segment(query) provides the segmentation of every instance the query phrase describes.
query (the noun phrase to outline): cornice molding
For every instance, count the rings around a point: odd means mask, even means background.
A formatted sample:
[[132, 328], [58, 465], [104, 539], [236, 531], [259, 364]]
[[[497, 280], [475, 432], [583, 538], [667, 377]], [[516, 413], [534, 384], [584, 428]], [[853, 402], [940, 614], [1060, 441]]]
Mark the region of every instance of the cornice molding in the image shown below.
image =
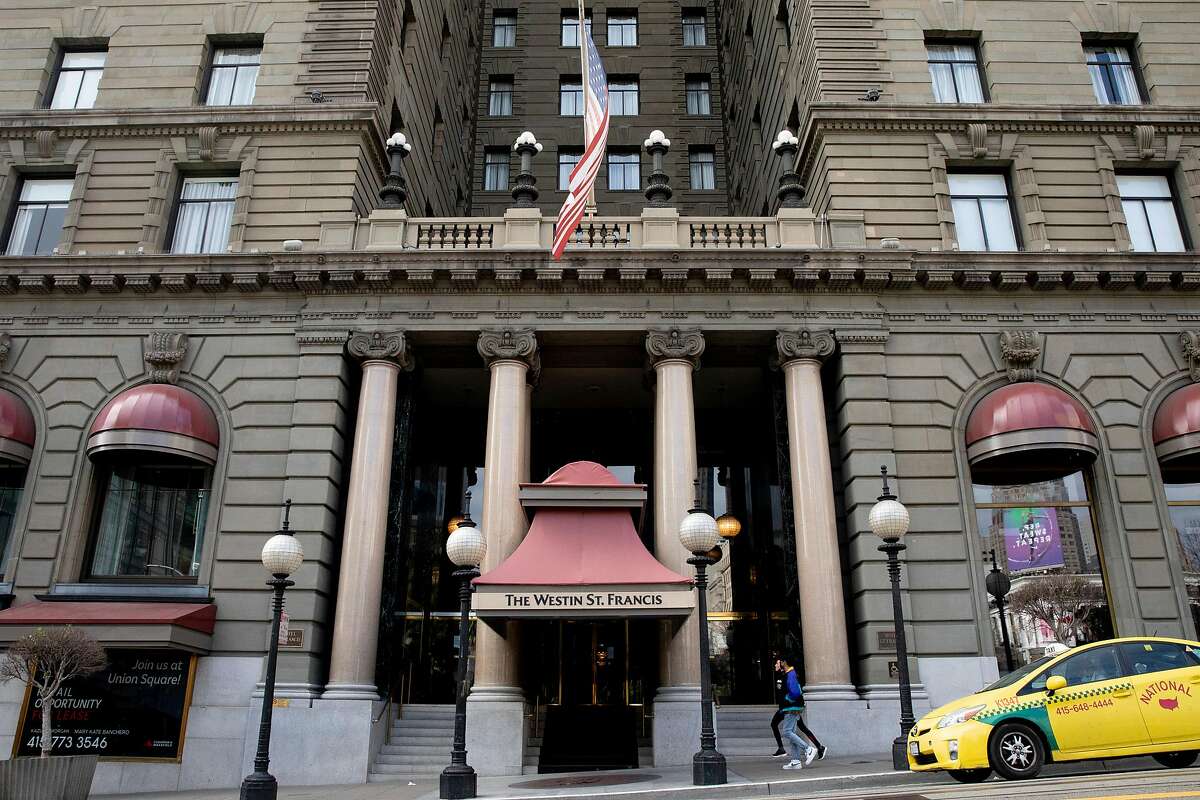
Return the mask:
[[705, 342], [703, 334], [700, 329], [682, 329], [677, 326], [662, 330], [652, 330], [647, 333], [645, 340], [645, 347], [651, 366], [655, 367], [664, 361], [681, 360], [691, 363], [693, 369], [699, 369], [699, 360], [705, 349]]

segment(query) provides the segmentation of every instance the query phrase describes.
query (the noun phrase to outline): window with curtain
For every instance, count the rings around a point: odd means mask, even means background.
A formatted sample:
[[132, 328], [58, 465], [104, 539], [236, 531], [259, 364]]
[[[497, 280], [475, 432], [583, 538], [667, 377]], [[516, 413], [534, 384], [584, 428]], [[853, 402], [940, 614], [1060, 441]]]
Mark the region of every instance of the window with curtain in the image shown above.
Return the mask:
[[689, 150], [690, 188], [698, 190], [716, 190], [715, 169], [715, 154], [711, 149], [697, 149]]
[[685, 10], [682, 15], [683, 41], [684, 46], [706, 46], [706, 15], [703, 9], [698, 10]]
[[510, 116], [513, 112], [513, 78], [505, 76], [491, 79], [489, 86], [489, 116]]
[[0, 580], [4, 577], [2, 573], [7, 561], [7, 550], [13, 529], [17, 510], [22, 495], [27, 469], [27, 465], [0, 461]]
[[635, 116], [639, 114], [639, 84], [637, 78], [610, 79], [608, 86], [610, 116]]
[[[578, 12], [573, 10], [569, 11], [563, 10], [561, 18], [561, 47], [580, 47]], [[587, 31], [591, 34], [592, 28], [592, 14], [588, 10], [585, 14], [585, 23]]]
[[636, 152], [609, 152], [608, 157], [608, 190], [613, 191], [639, 191], [641, 187], [640, 182], [640, 155]]
[[584, 107], [583, 90], [582, 84], [579, 79], [560, 79], [560, 116], [583, 116]]
[[1116, 176], [1123, 209], [1134, 252], [1183, 252], [1186, 248], [1169, 179], [1165, 175], [1125, 174]]
[[1129, 48], [1122, 46], [1106, 46], [1090, 45], [1085, 47], [1088, 68], [1097, 100], [1100, 104], [1134, 105], [1143, 103], [1134, 63]]
[[198, 575], [209, 497], [211, 474], [209, 468], [180, 459], [164, 459], [146, 462], [117, 461], [99, 470], [100, 499], [86, 576], [94, 578], [130, 577], [173, 578], [194, 578]]
[[50, 255], [60, 241], [74, 179], [70, 178], [26, 179], [21, 182], [15, 207], [11, 231], [6, 251], [7, 255]]
[[219, 47], [214, 50], [210, 70], [208, 87], [205, 104], [211, 106], [227, 106], [248, 105], [252, 103], [261, 60], [261, 47]]
[[199, 177], [183, 179], [177, 210], [171, 253], [222, 253], [227, 249], [234, 206], [239, 180], [234, 177]]
[[1180, 561], [1188, 585], [1194, 593], [1191, 598], [1193, 604], [1200, 606], [1200, 481], [1191, 483], [1166, 483], [1165, 487], [1171, 521], [1176, 533], [1180, 555]]
[[493, 47], [516, 47], [517, 12], [510, 10], [495, 10], [493, 14]]
[[689, 76], [686, 80], [685, 88], [686, 94], [686, 114], [691, 115], [711, 115], [711, 84], [708, 76]]
[[52, 109], [89, 109], [94, 107], [99, 83], [105, 65], [107, 53], [103, 51], [70, 51], [64, 53], [56, 77], [54, 90], [48, 107]]
[[935, 103], [985, 103], [976, 47], [971, 43], [956, 44], [927, 44], [927, 53]]
[[568, 191], [570, 174], [581, 159], [581, 153], [577, 152], [564, 152], [560, 151], [558, 155], [558, 189], [561, 191]]
[[490, 148], [485, 151], [484, 186], [484, 191], [506, 191], [509, 187], [509, 177], [510, 163], [509, 152], [507, 148]]
[[960, 251], [1015, 251], [1019, 249], [1011, 211], [1007, 182], [1003, 174], [989, 173], [952, 173], [948, 176], [956, 232]]
[[608, 10], [607, 15], [607, 47], [632, 47], [638, 45], [638, 19], [636, 10]]

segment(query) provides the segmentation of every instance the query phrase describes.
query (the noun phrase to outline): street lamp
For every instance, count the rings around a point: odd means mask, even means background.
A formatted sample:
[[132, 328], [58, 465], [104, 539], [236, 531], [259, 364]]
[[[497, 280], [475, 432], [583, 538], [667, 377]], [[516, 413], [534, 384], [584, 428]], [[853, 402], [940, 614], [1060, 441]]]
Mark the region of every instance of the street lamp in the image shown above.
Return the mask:
[[469, 619], [472, 585], [472, 580], [480, 575], [478, 567], [483, 562], [487, 546], [484, 535], [469, 517], [470, 492], [465, 495], [462, 519], [450, 534], [446, 542], [446, 555], [458, 568], [452, 575], [461, 581], [459, 593], [460, 599], [459, 657], [453, 745], [451, 755], [451, 763], [440, 774], [440, 797], [444, 800], [460, 800], [477, 797], [477, 774], [466, 762], [466, 733], [467, 667], [469, 656]]
[[998, 611], [1007, 668], [1008, 673], [1014, 670], [1012, 651], [1006, 617], [1005, 599], [1011, 588], [1011, 581], [1007, 575], [998, 568], [995, 548], [990, 550], [991, 569], [985, 579], [985, 586], [987, 591], [995, 600]]
[[915, 723], [912, 707], [911, 692], [903, 611], [900, 590], [900, 566], [897, 553], [907, 548], [900, 540], [909, 531], [910, 519], [909, 512], [890, 491], [887, 482], [887, 467], [882, 465], [883, 488], [878, 500], [869, 513], [868, 524], [874, 534], [884, 542], [877, 549], [886, 554], [888, 560], [887, 567], [891, 586], [900, 699], [900, 735], [893, 741], [892, 754], [894, 770], [908, 770], [906, 747], [908, 733]]
[[302, 546], [289, 528], [291, 500], [285, 501], [281, 529], [267, 541], [262, 550], [261, 561], [273, 578], [265, 583], [274, 589], [271, 627], [258, 741], [253, 772], [244, 778], [240, 790], [240, 800], [275, 800], [278, 788], [276, 779], [268, 772], [269, 752], [280, 627], [284, 603], [284, 590], [295, 583], [288, 578], [302, 565], [304, 555]]
[[706, 568], [717, 561], [710, 551], [719, 546], [721, 539], [716, 520], [699, 506], [699, 485], [696, 481], [696, 506], [690, 510], [680, 525], [679, 536], [682, 545], [693, 554], [688, 563], [695, 566], [700, 650], [701, 701], [702, 725], [700, 739], [700, 751], [693, 756], [693, 784], [699, 786], [727, 784], [727, 767], [725, 757], [717, 751], [712, 706], [712, 694], [709, 659], [710, 648], [707, 613], [707, 585]]

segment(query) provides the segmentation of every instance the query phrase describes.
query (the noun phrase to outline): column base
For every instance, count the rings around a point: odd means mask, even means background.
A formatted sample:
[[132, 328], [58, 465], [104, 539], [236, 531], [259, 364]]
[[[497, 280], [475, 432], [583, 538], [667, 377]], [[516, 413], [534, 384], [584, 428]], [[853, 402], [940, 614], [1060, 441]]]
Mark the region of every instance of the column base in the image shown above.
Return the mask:
[[326, 685], [321, 697], [327, 700], [366, 700], [377, 701], [381, 699], [376, 687], [372, 684], [360, 684], [332, 683]]
[[526, 739], [525, 706], [522, 690], [518, 687], [489, 687], [474, 687], [468, 696], [466, 709], [467, 717], [466, 736], [467, 760], [479, 776], [516, 776], [522, 774]]
[[654, 699], [652, 739], [655, 767], [684, 766], [692, 763], [700, 742], [701, 722], [700, 687], [696, 685], [660, 687]]
[[806, 702], [841, 701], [858, 701], [860, 697], [858, 692], [852, 684], [811, 684], [803, 687], [803, 691]]
[[452, 765], [445, 768], [440, 775], [439, 788], [439, 799], [444, 800], [468, 800], [477, 796], [477, 774], [469, 765]]
[[693, 755], [693, 785], [700, 786], [724, 785], [728, 782], [727, 773], [727, 765], [725, 757], [718, 751], [702, 751]]

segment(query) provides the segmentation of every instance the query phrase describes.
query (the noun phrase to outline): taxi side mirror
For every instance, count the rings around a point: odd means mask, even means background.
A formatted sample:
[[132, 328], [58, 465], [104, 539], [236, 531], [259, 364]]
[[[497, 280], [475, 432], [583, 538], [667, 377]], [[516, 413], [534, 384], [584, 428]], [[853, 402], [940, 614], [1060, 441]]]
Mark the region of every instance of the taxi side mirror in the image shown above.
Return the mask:
[[1062, 675], [1052, 675], [1047, 679], [1046, 686], [1047, 695], [1052, 696], [1055, 692], [1059, 691], [1067, 686], [1067, 681]]

